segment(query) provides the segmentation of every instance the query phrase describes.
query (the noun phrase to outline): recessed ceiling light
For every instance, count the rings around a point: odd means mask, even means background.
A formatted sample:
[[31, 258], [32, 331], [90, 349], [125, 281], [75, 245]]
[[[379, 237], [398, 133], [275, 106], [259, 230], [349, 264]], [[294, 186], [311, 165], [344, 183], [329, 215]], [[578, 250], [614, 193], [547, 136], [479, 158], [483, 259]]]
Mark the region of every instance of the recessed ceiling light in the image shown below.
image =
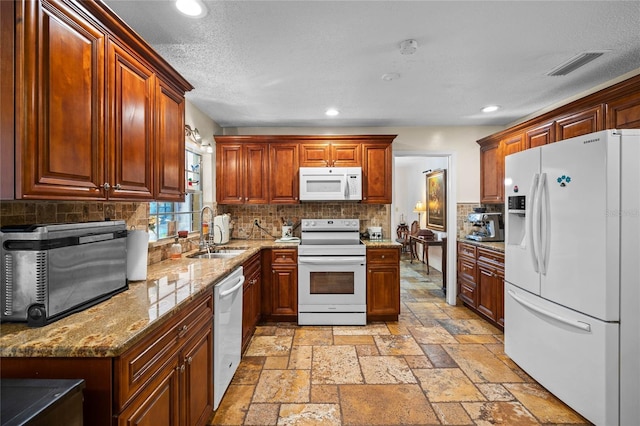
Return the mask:
[[335, 116], [339, 115], [339, 111], [337, 109], [333, 108], [330, 108], [326, 110], [325, 115], [330, 116]]
[[488, 105], [481, 109], [481, 110], [483, 113], [487, 113], [494, 112], [500, 109], [500, 106], [496, 105]]
[[201, 0], [176, 0], [175, 4], [177, 9], [182, 13], [187, 16], [194, 18], [199, 18], [203, 17], [207, 14], [207, 10]]

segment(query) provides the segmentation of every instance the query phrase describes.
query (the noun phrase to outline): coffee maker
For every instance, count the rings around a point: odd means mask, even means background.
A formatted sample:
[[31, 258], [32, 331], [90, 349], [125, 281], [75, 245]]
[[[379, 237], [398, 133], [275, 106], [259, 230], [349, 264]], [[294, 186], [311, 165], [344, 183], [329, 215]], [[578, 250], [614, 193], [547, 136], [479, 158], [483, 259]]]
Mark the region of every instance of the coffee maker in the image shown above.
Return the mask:
[[504, 223], [501, 213], [470, 213], [467, 218], [474, 228], [473, 232], [465, 237], [468, 239], [481, 242], [485, 242], [489, 241], [498, 242], [504, 241]]

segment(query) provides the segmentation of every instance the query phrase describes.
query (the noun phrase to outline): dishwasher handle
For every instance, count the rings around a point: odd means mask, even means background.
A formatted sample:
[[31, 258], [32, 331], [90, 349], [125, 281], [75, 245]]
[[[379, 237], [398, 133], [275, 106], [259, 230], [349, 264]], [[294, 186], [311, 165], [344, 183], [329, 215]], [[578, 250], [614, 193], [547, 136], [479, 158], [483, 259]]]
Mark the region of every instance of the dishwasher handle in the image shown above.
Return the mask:
[[239, 288], [241, 288], [245, 281], [245, 278], [246, 277], [242, 276], [239, 278], [239, 282], [235, 286], [228, 290], [222, 291], [220, 293], [220, 298], [225, 297], [231, 294], [236, 292]]

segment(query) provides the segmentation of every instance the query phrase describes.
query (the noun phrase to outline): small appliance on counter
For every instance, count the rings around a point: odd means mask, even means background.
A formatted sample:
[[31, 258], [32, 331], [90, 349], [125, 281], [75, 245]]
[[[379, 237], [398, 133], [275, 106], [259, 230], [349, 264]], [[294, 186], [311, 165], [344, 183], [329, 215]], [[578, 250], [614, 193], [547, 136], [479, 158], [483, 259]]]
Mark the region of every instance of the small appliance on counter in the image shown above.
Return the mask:
[[472, 213], [468, 215], [467, 219], [475, 229], [472, 233], [466, 236], [466, 239], [482, 242], [500, 242], [504, 241], [504, 224], [501, 213]]
[[218, 215], [214, 217], [212, 233], [213, 243], [216, 244], [224, 244], [229, 242], [230, 236], [230, 217], [227, 213], [222, 215]]
[[0, 320], [25, 322], [32, 327], [43, 326], [76, 312], [86, 309], [128, 288], [127, 271], [127, 232], [125, 221], [106, 221], [81, 223], [8, 226], [0, 228], [1, 280], [2, 299], [0, 303]]
[[382, 232], [382, 227], [368, 227], [369, 240], [371, 240], [378, 241], [383, 239]]

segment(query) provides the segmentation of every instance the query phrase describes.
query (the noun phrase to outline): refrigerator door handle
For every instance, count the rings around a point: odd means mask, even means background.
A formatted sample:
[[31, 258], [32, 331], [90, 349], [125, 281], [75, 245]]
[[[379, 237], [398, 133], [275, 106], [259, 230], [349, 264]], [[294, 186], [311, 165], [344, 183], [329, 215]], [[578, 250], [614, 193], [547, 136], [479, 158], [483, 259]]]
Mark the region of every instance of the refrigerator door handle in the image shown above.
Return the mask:
[[546, 173], [542, 173], [540, 179], [541, 179], [540, 186], [540, 192], [539, 196], [540, 200], [539, 206], [540, 214], [539, 218], [541, 227], [540, 232], [540, 244], [539, 248], [540, 256], [540, 272], [544, 275], [546, 275], [549, 260], [550, 234], [550, 214], [549, 191]]
[[537, 172], [533, 178], [530, 191], [532, 203], [527, 203], [526, 209], [527, 229], [529, 250], [534, 270], [537, 274], [539, 271], [539, 262], [537, 254], [538, 249], [537, 246], [537, 240], [536, 235], [539, 234], [537, 227], [538, 221], [536, 211], [537, 213], [537, 199], [539, 179], [539, 175]]
[[575, 328], [585, 331], [590, 332], [591, 330], [590, 324], [578, 321], [563, 317], [559, 315], [549, 311], [526, 300], [517, 295], [516, 293], [511, 290], [507, 290], [508, 295], [510, 296], [517, 302], [523, 306], [532, 310], [540, 314], [553, 319], [557, 321]]

